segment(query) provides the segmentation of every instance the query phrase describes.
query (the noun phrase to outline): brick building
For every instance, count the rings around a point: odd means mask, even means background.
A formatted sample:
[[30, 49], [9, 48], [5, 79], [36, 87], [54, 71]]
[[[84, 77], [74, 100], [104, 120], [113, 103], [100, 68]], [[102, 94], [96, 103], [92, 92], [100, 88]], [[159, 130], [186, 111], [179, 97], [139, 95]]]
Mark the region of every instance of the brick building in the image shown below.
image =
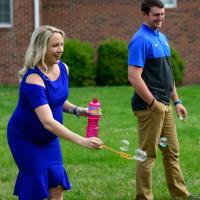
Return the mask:
[[[142, 21], [139, 9], [140, 7], [140, 0], [53, 0], [0, 0], [0, 84], [14, 84], [18, 83], [17, 76], [17, 72], [23, 63], [25, 52], [30, 39], [31, 34], [35, 27], [43, 24], [47, 24], [55, 26], [64, 30], [68, 38], [74, 38], [91, 42], [95, 48], [100, 41], [110, 38], [120, 39], [129, 41], [133, 34], [138, 28]], [[200, 55], [200, 0], [178, 0], [178, 2], [169, 0], [164, 2], [171, 8], [166, 8], [166, 20], [161, 31], [165, 33], [171, 41], [171, 45], [179, 52], [186, 62], [186, 66], [184, 80], [184, 84], [189, 84], [200, 83], [200, 63], [198, 59]], [[4, 23], [2, 19], [2, 11], [1, 7], [11, 11], [7, 14], [3, 13], [6, 17], [7, 23]], [[6, 7], [5, 2], [11, 5]]]

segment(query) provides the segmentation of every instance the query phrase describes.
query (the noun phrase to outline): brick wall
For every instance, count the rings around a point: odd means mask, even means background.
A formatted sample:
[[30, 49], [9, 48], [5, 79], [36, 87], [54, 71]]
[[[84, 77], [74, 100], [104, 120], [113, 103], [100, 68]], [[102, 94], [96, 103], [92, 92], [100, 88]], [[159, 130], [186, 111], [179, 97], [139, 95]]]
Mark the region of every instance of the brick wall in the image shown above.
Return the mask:
[[0, 28], [0, 52], [1, 50], [0, 57], [0, 84], [14, 84], [18, 83], [17, 74], [18, 69], [19, 71], [20, 66], [22, 66], [25, 52], [30, 38], [31, 33], [34, 27], [34, 16], [33, 1], [21, 0], [14, 0], [13, 3], [13, 27], [11, 28]]
[[[47, 24], [55, 26], [64, 30], [68, 38], [75, 38], [84, 41], [88, 41], [92, 43], [94, 47], [98, 46], [99, 42], [108, 38], [114, 38], [129, 41], [133, 34], [138, 28], [142, 21], [140, 13], [140, 0], [56, 0], [41, 0], [41, 10], [42, 24]], [[184, 84], [200, 83], [200, 63], [198, 62], [200, 41], [199, 35], [200, 29], [200, 2], [196, 0], [178, 0], [178, 5], [176, 9], [167, 9], [166, 20], [161, 31], [165, 33], [169, 38], [172, 46], [179, 51], [186, 62], [186, 67], [184, 80]], [[23, 57], [29, 41], [31, 33], [34, 27], [33, 4], [33, 0], [29, 1], [23, 0], [15, 0], [14, 3], [14, 25], [13, 29], [4, 30], [0, 29], [0, 46], [3, 51], [0, 56], [0, 84], [14, 84], [17, 82], [16, 75], [17, 71], [23, 62]]]
[[[44, 24], [56, 25], [60, 28], [65, 30], [66, 34], [69, 38], [75, 38], [92, 42], [96, 46], [99, 42], [108, 38], [115, 38], [129, 40], [133, 32], [133, 28], [139, 24], [138, 18], [139, 14], [138, 7], [136, 1], [132, 0], [72, 0], [68, 1], [64, 0], [57, 1], [51, 0], [43, 0], [43, 12], [44, 16], [43, 21]], [[56, 7], [57, 11], [55, 14], [55, 8]]]
[[185, 59], [186, 63], [184, 82], [185, 84], [200, 83], [200, 64], [199, 60], [200, 52], [200, 34], [199, 36], [200, 30], [200, 1], [196, 0], [178, 0], [178, 8], [173, 10], [168, 10], [166, 20], [163, 30], [171, 40], [172, 46], [176, 48], [180, 52], [181, 56]]
[[[75, 38], [92, 42], [97, 47], [99, 42], [107, 38], [115, 38], [129, 41], [133, 34], [139, 27], [142, 20], [139, 9], [140, 7], [140, 1], [136, 0], [72, 0], [68, 1], [62, 0], [58, 1], [50, 0], [43, 0], [43, 15], [44, 13], [43, 23], [55, 25], [64, 30], [69, 38]], [[172, 46], [179, 51], [181, 55], [186, 61], [186, 67], [184, 81], [185, 84], [200, 83], [200, 63], [197, 61], [200, 54], [200, 40], [199, 36], [200, 28], [200, 1], [190, 0], [178, 0], [178, 6], [174, 9], [166, 9], [166, 20], [161, 31], [165, 33], [168, 36]], [[57, 12], [54, 11], [56, 7]]]

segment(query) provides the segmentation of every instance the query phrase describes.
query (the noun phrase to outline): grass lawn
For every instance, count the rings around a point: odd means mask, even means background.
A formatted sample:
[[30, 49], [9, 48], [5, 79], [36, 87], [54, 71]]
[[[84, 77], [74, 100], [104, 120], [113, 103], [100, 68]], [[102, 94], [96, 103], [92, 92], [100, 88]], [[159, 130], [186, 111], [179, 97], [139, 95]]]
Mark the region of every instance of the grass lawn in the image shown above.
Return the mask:
[[[61, 139], [63, 155], [63, 159], [72, 187], [71, 191], [65, 192], [65, 199], [74, 200], [133, 200], [135, 193], [135, 161], [131, 161], [123, 159], [117, 155], [105, 149], [98, 151], [85, 149], [69, 142]], [[102, 105], [102, 117], [100, 121], [100, 133], [99, 137], [103, 140], [105, 144], [119, 151], [121, 139], [127, 139], [130, 144], [128, 153], [132, 154], [137, 148], [137, 135], [136, 120], [130, 108], [130, 100], [132, 93], [132, 88], [128, 86], [122, 87], [107, 87], [85, 88], [71, 88], [69, 100], [76, 105], [87, 106], [88, 102], [94, 97], [98, 98]], [[177, 119], [177, 126], [180, 145], [180, 156], [182, 171], [184, 175], [188, 190], [192, 193], [200, 195], [200, 125], [200, 109], [199, 105], [200, 97], [200, 85], [177, 88], [183, 103], [187, 108], [188, 112], [188, 117], [186, 121], [181, 121]], [[12, 196], [16, 176], [18, 171], [8, 147], [6, 136], [6, 128], [8, 120], [16, 105], [18, 97], [18, 87], [5, 87], [1, 86], [0, 89], [0, 179], [0, 199], [5, 200], [13, 200], [18, 199]], [[171, 200], [166, 184], [160, 152], [158, 150], [158, 158], [153, 173], [153, 187], [155, 200]], [[84, 136], [87, 123], [87, 118], [78, 118], [72, 115], [64, 114], [64, 125], [74, 131]]]

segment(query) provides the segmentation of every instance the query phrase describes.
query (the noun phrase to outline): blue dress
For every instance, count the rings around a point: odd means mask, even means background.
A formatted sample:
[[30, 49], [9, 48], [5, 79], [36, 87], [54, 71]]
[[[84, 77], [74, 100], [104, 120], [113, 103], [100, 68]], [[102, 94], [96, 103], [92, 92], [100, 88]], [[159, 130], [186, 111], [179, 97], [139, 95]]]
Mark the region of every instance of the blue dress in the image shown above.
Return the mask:
[[[49, 80], [40, 70], [37, 66], [33, 69], [29, 69], [23, 77], [20, 85], [19, 94], [19, 100], [16, 108], [8, 123], [7, 134], [8, 143], [15, 161], [19, 169], [14, 191], [14, 195], [19, 196], [19, 200], [43, 200], [49, 196], [48, 189], [61, 185], [65, 190], [70, 189], [70, 184], [65, 170], [63, 166], [61, 150], [59, 140], [57, 136], [45, 129], [39, 120], [34, 110], [37, 107], [45, 104], [49, 104], [54, 117], [58, 122], [63, 123], [63, 104], [66, 100], [68, 96], [68, 77], [65, 65], [61, 62], [59, 62], [60, 74], [58, 78], [54, 81]], [[25, 83], [26, 77], [33, 73], [37, 73], [43, 80], [46, 87]]]

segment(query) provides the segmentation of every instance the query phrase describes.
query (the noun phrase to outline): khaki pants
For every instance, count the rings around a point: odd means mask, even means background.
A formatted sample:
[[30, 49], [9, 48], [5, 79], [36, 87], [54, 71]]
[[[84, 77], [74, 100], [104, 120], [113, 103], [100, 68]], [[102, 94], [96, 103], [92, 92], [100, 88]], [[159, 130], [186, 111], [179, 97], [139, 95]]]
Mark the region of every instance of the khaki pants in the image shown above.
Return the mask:
[[[139, 148], [147, 152], [147, 160], [143, 162], [137, 161], [136, 172], [136, 200], [153, 200], [152, 187], [152, 170], [155, 163], [156, 157], [156, 152], [158, 147], [159, 147], [162, 153], [163, 159], [164, 169], [169, 191], [173, 198], [179, 200], [183, 200], [188, 198], [189, 193], [186, 189], [185, 183], [183, 177], [181, 173], [179, 161], [179, 147], [176, 130], [176, 127], [173, 116], [173, 111], [171, 105], [164, 105], [163, 103], [156, 101], [153, 109], [150, 109], [138, 111], [134, 111], [135, 114], [138, 120], [139, 142]], [[167, 137], [167, 145], [165, 148], [158, 146], [158, 145], [160, 137]]]

